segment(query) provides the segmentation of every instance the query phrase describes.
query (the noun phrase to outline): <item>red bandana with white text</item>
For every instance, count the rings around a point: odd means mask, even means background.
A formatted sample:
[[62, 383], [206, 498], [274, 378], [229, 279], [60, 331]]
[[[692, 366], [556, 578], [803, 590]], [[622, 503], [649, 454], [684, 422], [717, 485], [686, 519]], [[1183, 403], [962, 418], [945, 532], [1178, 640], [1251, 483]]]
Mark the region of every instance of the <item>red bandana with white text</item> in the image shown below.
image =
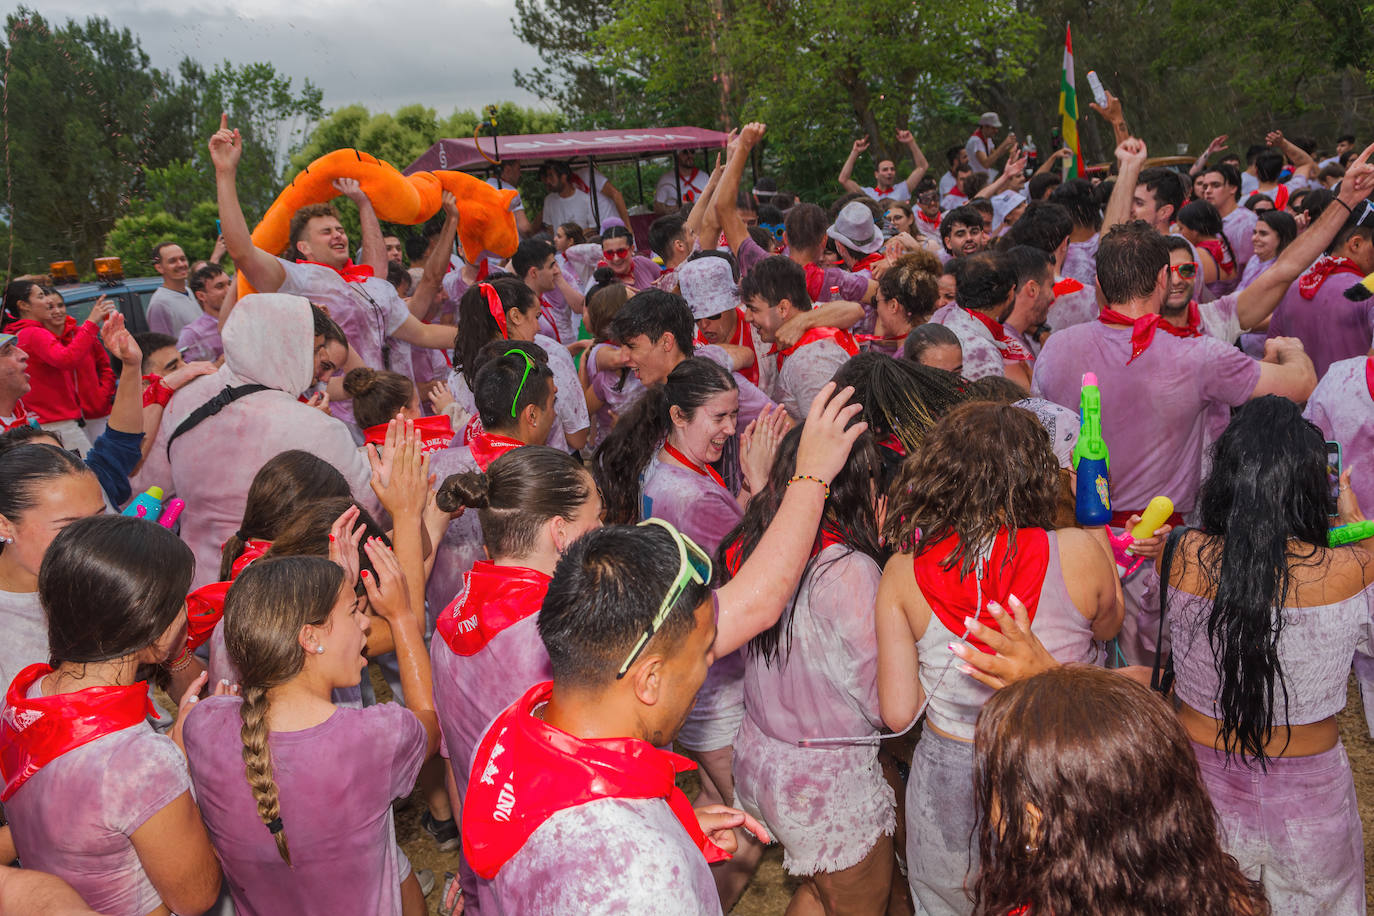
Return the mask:
[[1298, 280], [1299, 295], [1304, 299], [1309, 300], [1314, 299], [1321, 287], [1330, 276], [1341, 273], [1348, 273], [1361, 277], [1365, 274], [1351, 259], [1337, 256], [1323, 255]]
[[0, 801], [8, 801], [21, 786], [44, 766], [66, 753], [106, 735], [137, 725], [153, 712], [146, 681], [127, 686], [99, 686], [69, 693], [29, 698], [28, 694], [35, 682], [53, 671], [49, 665], [35, 664], [24, 668], [7, 689], [5, 709], [0, 717], [0, 774], [5, 782]]
[[[663, 799], [709, 863], [726, 860], [730, 856], [705, 837], [689, 800], [675, 784], [676, 774], [695, 769], [694, 762], [635, 738], [583, 739], [543, 723], [534, 713], [552, 696], [552, 681], [533, 686], [493, 722], [475, 752], [463, 808], [462, 839], [464, 856], [477, 874], [490, 881], [546, 821], [558, 812], [604, 798]], [[603, 851], [588, 849], [583, 852], [595, 856]]]
[[[422, 454], [427, 454], [448, 447], [454, 438], [455, 434], [448, 416], [442, 414], [434, 416], [423, 417], [414, 421], [414, 428], [421, 433], [421, 446]], [[387, 430], [389, 423], [380, 423], [364, 430], [365, 442], [381, 447], [385, 444]]]
[[551, 578], [539, 571], [523, 567], [496, 565], [488, 561], [478, 561], [464, 577], [464, 590], [443, 612], [436, 625], [436, 629], [450, 648], [462, 657], [475, 655], [503, 630], [539, 611]]
[[499, 434], [484, 431], [470, 439], [469, 448], [472, 456], [479, 469], [485, 472], [494, 461], [502, 455], [516, 448], [522, 447], [526, 444], [520, 440]]

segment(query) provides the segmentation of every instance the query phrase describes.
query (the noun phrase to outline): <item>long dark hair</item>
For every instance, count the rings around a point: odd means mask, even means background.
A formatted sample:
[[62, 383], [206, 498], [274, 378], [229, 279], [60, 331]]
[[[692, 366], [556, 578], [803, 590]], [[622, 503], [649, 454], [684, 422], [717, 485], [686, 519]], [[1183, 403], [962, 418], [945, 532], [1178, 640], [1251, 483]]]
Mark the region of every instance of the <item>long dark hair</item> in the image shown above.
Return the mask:
[[1218, 210], [1209, 202], [1202, 200], [1196, 200], [1187, 204], [1178, 211], [1177, 221], [1187, 228], [1204, 236], [1219, 239], [1233, 262], [1235, 261], [1235, 254], [1224, 232], [1224, 224]]
[[10, 282], [6, 285], [3, 296], [3, 313], [0, 313], [0, 329], [6, 328], [11, 323], [20, 319], [19, 303], [27, 300], [31, 294], [34, 287], [42, 288], [42, 284], [38, 280], [21, 278]]
[[731, 373], [704, 356], [684, 359], [671, 371], [664, 382], [650, 388], [623, 414], [593, 455], [591, 469], [605, 501], [606, 524], [621, 524], [639, 521], [639, 477], [672, 428], [670, 411], [675, 405], [690, 419], [698, 408], [716, 394], [738, 388]]
[[[879, 494], [880, 461], [870, 433], [865, 432], [856, 441], [845, 464], [832, 482], [823, 510], [820, 531], [839, 540], [848, 553], [857, 552], [868, 556], [881, 566], [888, 556], [880, 544], [875, 500]], [[798, 426], [788, 432], [781, 442], [765, 489], [752, 497], [741, 521], [720, 542], [715, 563], [719, 582], [728, 581], [756, 549], [785, 496], [789, 480], [794, 474], [802, 427]], [[792, 606], [790, 602], [780, 619], [749, 642], [748, 652], [769, 664], [785, 661], [791, 651]], [[802, 581], [811, 573], [817, 557], [811, 557], [803, 574]]]
[[[92, 473], [81, 458], [66, 450], [46, 443], [25, 443], [0, 453], [0, 515], [17, 524], [26, 512], [34, 506], [44, 489], [53, 480], [73, 474]], [[4, 544], [0, 542], [0, 554], [4, 549]]]
[[350, 497], [351, 491], [343, 475], [331, 464], [304, 450], [289, 450], [276, 455], [263, 464], [254, 477], [247, 496], [244, 514], [239, 527], [225, 542], [222, 549], [219, 581], [229, 581], [233, 564], [243, 552], [246, 539], [273, 540], [307, 505], [332, 497]]
[[974, 778], [981, 868], [973, 884], [974, 916], [1005, 916], [1009, 913], [1138, 916], [1184, 912], [1193, 916], [1268, 916], [1270, 909], [1260, 885], [1247, 879], [1221, 845], [1214, 812], [1186, 733], [1165, 701], [1140, 683], [1091, 666], [1068, 664], [996, 691], [979, 712], [974, 744]]
[[1008, 557], [1014, 550], [1017, 529], [1030, 527], [1053, 528], [1059, 484], [1058, 465], [1047, 433], [1033, 413], [1014, 406], [972, 401], [953, 409], [928, 432], [919, 452], [904, 465], [902, 474], [891, 490], [884, 534], [893, 548], [920, 554], [952, 534], [958, 538], [957, 546], [942, 562], [945, 569], [959, 568], [963, 576], [972, 574], [977, 557], [991, 547], [1000, 527], [1008, 528]]
[[[474, 384], [479, 361], [478, 354], [487, 343], [503, 336], [500, 327], [491, 312], [482, 283], [474, 283], [462, 296], [458, 305], [458, 324], [463, 330], [457, 337], [452, 356], [453, 367], [462, 375], [471, 390]], [[516, 309], [526, 312], [539, 306], [532, 290], [520, 280], [503, 276], [486, 281], [495, 291], [505, 312]]]
[[1298, 232], [1295, 218], [1288, 212], [1281, 210], [1273, 210], [1257, 214], [1257, 221], [1263, 223], [1276, 233], [1279, 239], [1275, 254], [1275, 258], [1284, 251], [1290, 243], [1294, 241]]
[[1204, 593], [1214, 595], [1207, 630], [1221, 685], [1217, 708], [1228, 761], [1233, 753], [1265, 763], [1265, 746], [1273, 730], [1276, 694], [1282, 697], [1286, 727], [1288, 692], [1278, 652], [1284, 609], [1294, 584], [1290, 567], [1297, 562], [1318, 562], [1327, 539], [1329, 496], [1323, 435], [1289, 400], [1271, 395], [1250, 402], [1241, 408], [1213, 448], [1211, 474], [1203, 481], [1197, 505], [1203, 539], [1196, 556]]
[[103, 515], [79, 519], [66, 526], [54, 539], [44, 556], [38, 580], [38, 594], [47, 619], [50, 660], [54, 666], [62, 662], [93, 663], [119, 658], [148, 648], [183, 614], [194, 568], [194, 557], [189, 547], [167, 529], [148, 521], [126, 516]]

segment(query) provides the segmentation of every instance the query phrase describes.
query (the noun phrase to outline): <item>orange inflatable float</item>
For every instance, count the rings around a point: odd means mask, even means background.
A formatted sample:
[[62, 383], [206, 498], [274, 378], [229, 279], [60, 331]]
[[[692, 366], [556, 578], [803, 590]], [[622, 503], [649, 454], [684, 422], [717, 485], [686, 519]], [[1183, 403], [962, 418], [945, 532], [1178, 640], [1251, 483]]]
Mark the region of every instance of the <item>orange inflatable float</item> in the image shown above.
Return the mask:
[[[288, 247], [290, 218], [303, 206], [327, 202], [340, 195], [331, 183], [338, 178], [357, 179], [382, 221], [408, 225], [422, 223], [439, 211], [444, 189], [455, 195], [460, 213], [458, 235], [465, 256], [473, 261], [484, 252], [497, 257], [508, 257], [515, 252], [519, 239], [514, 218], [509, 208], [517, 192], [511, 189], [496, 189], [470, 174], [446, 170], [405, 175], [390, 164], [355, 149], [339, 149], [321, 156], [293, 178], [292, 182], [280, 193], [251, 235], [256, 247], [276, 254]], [[240, 295], [251, 291], [241, 273], [239, 277]]]

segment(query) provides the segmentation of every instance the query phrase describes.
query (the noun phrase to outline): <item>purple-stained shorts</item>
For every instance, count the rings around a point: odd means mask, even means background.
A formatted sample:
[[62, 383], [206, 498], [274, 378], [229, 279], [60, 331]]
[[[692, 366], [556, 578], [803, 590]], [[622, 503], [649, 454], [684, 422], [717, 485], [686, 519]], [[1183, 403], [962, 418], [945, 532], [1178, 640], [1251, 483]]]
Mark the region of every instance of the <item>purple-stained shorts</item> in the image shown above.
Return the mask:
[[1313, 756], [1270, 758], [1265, 772], [1234, 758], [1228, 767], [1224, 752], [1193, 742], [1201, 774], [1216, 810], [1224, 848], [1237, 859], [1246, 876], [1262, 881], [1274, 914], [1289, 916], [1329, 916], [1366, 913], [1363, 842], [1351, 768], [1342, 744]]

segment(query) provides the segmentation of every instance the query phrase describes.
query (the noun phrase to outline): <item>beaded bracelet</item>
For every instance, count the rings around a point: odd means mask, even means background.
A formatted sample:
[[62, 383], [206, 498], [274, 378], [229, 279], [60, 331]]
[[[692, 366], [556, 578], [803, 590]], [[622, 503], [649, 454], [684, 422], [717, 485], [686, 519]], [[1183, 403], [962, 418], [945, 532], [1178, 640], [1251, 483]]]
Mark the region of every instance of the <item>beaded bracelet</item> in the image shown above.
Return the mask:
[[193, 657], [189, 646], [183, 648], [182, 652], [174, 659], [170, 662], [164, 663], [163, 668], [170, 673], [176, 673], [182, 671], [190, 665]]
[[803, 481], [808, 481], [818, 483], [824, 488], [825, 494], [825, 498], [829, 498], [831, 492], [829, 484], [817, 477], [809, 475], [795, 475], [786, 482], [788, 486], [796, 482]]

